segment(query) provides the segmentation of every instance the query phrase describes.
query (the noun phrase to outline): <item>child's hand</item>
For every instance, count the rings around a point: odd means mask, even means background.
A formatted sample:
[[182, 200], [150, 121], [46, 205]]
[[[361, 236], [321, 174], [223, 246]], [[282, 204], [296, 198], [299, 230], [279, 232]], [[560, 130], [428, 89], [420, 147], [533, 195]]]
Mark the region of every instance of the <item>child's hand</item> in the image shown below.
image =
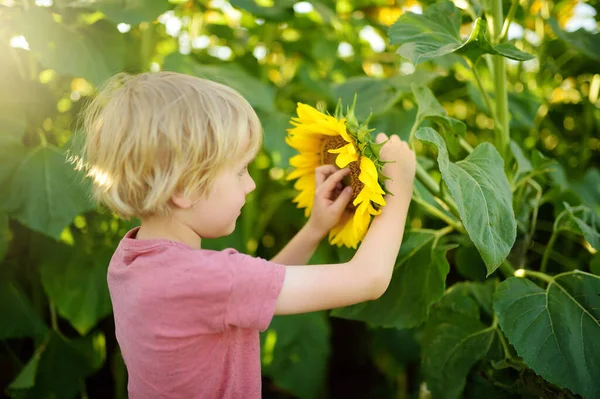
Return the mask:
[[[396, 196], [401, 195], [411, 197], [413, 190], [413, 186], [416, 168], [416, 158], [415, 154], [409, 147], [407, 143], [403, 141], [396, 135], [392, 135], [387, 142], [381, 149], [380, 154], [381, 160], [389, 162], [384, 165], [383, 170], [383, 174], [391, 178], [386, 181], [386, 187], [390, 192]], [[387, 140], [388, 136], [383, 133], [379, 133], [376, 138], [376, 142], [380, 143]]]
[[343, 215], [347, 205], [352, 198], [352, 187], [343, 188], [342, 179], [351, 172], [348, 168], [340, 170], [332, 165], [324, 165], [316, 168], [316, 187], [314, 201], [310, 218], [307, 223], [308, 227], [314, 230], [319, 235], [325, 236], [330, 229], [337, 225], [340, 219]]

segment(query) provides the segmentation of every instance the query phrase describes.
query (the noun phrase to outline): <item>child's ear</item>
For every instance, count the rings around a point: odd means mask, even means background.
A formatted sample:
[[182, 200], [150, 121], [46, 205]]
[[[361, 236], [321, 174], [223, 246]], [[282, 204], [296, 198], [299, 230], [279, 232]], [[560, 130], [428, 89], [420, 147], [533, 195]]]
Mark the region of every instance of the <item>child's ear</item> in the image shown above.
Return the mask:
[[188, 196], [182, 195], [184, 194], [176, 193], [178, 194], [173, 194], [171, 197], [171, 202], [177, 207], [183, 209], [187, 209], [192, 207], [194, 203], [194, 201]]

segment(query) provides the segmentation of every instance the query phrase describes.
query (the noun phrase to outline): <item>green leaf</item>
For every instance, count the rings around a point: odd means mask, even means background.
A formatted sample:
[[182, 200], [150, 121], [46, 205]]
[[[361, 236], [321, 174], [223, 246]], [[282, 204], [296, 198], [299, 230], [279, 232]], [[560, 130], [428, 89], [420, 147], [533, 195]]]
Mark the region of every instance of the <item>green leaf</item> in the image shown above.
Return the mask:
[[438, 149], [438, 162], [442, 177], [449, 189], [451, 195], [456, 202], [461, 219], [471, 239], [479, 251], [487, 267], [488, 277], [506, 259], [516, 239], [516, 222], [512, 205], [512, 195], [508, 181], [504, 171], [504, 161], [495, 148], [489, 143], [482, 143], [464, 160], [454, 163], [450, 161], [445, 143], [441, 137], [435, 130], [428, 128], [421, 128], [416, 133], [417, 138], [435, 144]]
[[356, 94], [358, 94], [355, 112], [357, 118], [363, 120], [367, 118], [370, 114], [377, 115], [383, 114], [396, 104], [405, 92], [397, 88], [395, 84], [388, 79], [382, 79], [364, 76], [353, 77], [338, 85], [334, 86], [333, 91], [335, 97], [342, 99], [343, 104], [347, 105], [351, 105]]
[[435, 59], [452, 52], [462, 45], [459, 34], [461, 19], [459, 10], [450, 2], [439, 2], [427, 8], [423, 14], [416, 14], [412, 12], [403, 13], [397, 21], [389, 28], [390, 44], [401, 44], [398, 53], [402, 56], [409, 59], [414, 65], [430, 60]]
[[417, 14], [410, 12], [405, 13], [390, 27], [389, 34], [391, 44], [401, 44], [398, 53], [416, 65], [423, 62], [439, 58], [445, 55], [455, 52], [474, 62], [484, 54], [492, 54], [499, 55], [516, 60], [526, 60], [534, 58], [529, 54], [522, 52], [509, 43], [505, 43], [494, 46], [489, 43], [486, 38], [486, 22], [479, 18], [477, 19], [472, 32], [468, 40], [464, 42], [460, 36], [461, 15], [459, 10], [450, 2], [439, 2], [428, 7], [423, 14]]
[[555, 19], [551, 18], [546, 21], [552, 28], [555, 34], [562, 40], [566, 42], [570, 46], [575, 48], [588, 57], [600, 62], [600, 33], [592, 33], [582, 28], [581, 28], [574, 32], [566, 32], [561, 29]]
[[516, 176], [530, 172], [534, 169], [529, 159], [525, 155], [520, 147], [518, 143], [513, 140], [510, 140], [510, 148], [512, 153], [515, 158], [517, 166]]
[[455, 250], [454, 265], [459, 274], [465, 278], [477, 281], [483, 281], [486, 277], [485, 265], [478, 250], [470, 243], [463, 245], [461, 245]]
[[330, 348], [329, 344], [330, 334], [329, 324], [324, 313], [319, 312], [298, 315], [274, 317], [268, 329], [261, 336], [261, 360], [263, 373], [271, 377], [277, 385], [289, 391], [301, 399], [319, 398], [324, 387]]
[[71, 399], [80, 391], [81, 381], [100, 368], [105, 359], [105, 336], [100, 332], [78, 340], [70, 341], [55, 332], [51, 331], [42, 345], [38, 348], [33, 356], [15, 379], [8, 387], [11, 396], [23, 399], [53, 398], [60, 399]]
[[542, 289], [528, 279], [510, 278], [499, 285], [494, 296], [494, 307], [499, 319], [500, 327], [523, 360], [538, 374], [550, 382], [587, 398], [600, 398], [600, 347], [597, 342], [600, 335], [600, 277], [576, 270], [558, 275], [552, 278], [546, 289]]
[[122, 35], [115, 26], [104, 20], [99, 21], [89, 26], [74, 27], [55, 22], [50, 13], [42, 8], [35, 7], [18, 18], [16, 24], [27, 40], [33, 53], [37, 54], [42, 65], [47, 68], [55, 70], [59, 73], [82, 77], [94, 84], [99, 85], [118, 72], [123, 71], [125, 48]]
[[333, 310], [330, 315], [344, 318], [364, 321], [378, 326], [402, 328], [411, 328], [419, 325], [427, 319], [430, 306], [443, 295], [445, 288], [445, 280], [449, 270], [449, 265], [446, 259], [447, 247], [440, 248], [436, 247], [436, 231], [420, 230], [407, 233], [403, 241], [396, 263], [390, 284], [387, 290], [379, 299]]
[[419, 125], [424, 121], [428, 119], [434, 122], [441, 127], [448, 146], [452, 155], [457, 155], [460, 150], [459, 138], [466, 136], [466, 125], [462, 122], [448, 116], [446, 111], [437, 100], [432, 92], [429, 88], [421, 86], [413, 85], [412, 90], [418, 106], [417, 120]]
[[598, 251], [600, 250], [600, 216], [586, 206], [582, 206], [572, 207], [565, 203], [566, 209], [572, 219], [577, 225], [582, 234], [592, 247]]
[[15, 218], [30, 228], [58, 239], [63, 228], [67, 226], [76, 215], [93, 207], [92, 203], [87, 199], [81, 175], [75, 171], [73, 165], [68, 164], [63, 153], [57, 148], [53, 146], [41, 146], [28, 153], [16, 170], [11, 181], [9, 194], [5, 206], [10, 216]]
[[486, 35], [487, 27], [487, 22], [480, 18], [475, 21], [475, 26], [468, 40], [461, 46], [455, 52], [464, 56], [474, 64], [483, 54], [501, 55], [514, 60], [524, 61], [535, 58], [531, 55], [523, 52], [519, 50], [510, 43], [504, 43], [494, 46], [491, 45], [487, 39]]
[[46, 334], [47, 328], [33, 308], [25, 295], [14, 285], [8, 281], [4, 280], [0, 282], [0, 340], [4, 340], [10, 338], [32, 337], [40, 340]]
[[496, 330], [494, 326], [485, 326], [480, 320], [480, 312], [478, 302], [473, 296], [473, 292], [486, 291], [489, 298], [493, 290], [493, 285], [484, 285], [480, 283], [459, 283], [449, 289], [439, 302], [433, 305], [430, 317], [425, 326], [422, 342], [422, 366], [426, 377], [427, 385], [434, 398], [452, 399], [461, 398], [468, 374], [472, 366], [486, 355], [493, 341]]
[[414, 123], [416, 119], [417, 109], [413, 108], [410, 110], [406, 110], [394, 108], [383, 114], [373, 118], [369, 124], [369, 128], [376, 129], [370, 134], [374, 138], [379, 132], [383, 132], [387, 134], [397, 134], [403, 141], [408, 141], [410, 133], [411, 127]]
[[40, 269], [40, 276], [45, 290], [49, 297], [55, 304], [60, 315], [69, 321], [81, 335], [85, 335], [96, 325], [98, 321], [110, 314], [112, 309], [106, 280], [107, 266], [110, 260], [111, 253], [107, 250], [94, 248], [94, 253], [89, 253], [80, 247], [73, 249], [63, 245], [55, 247], [51, 256], [41, 262]]
[[196, 63], [193, 60], [178, 53], [173, 53], [166, 58], [163, 66], [164, 70], [170, 70], [185, 73], [224, 84], [238, 91], [252, 106], [260, 108], [265, 111], [271, 112], [275, 110], [275, 89], [270, 85], [262, 82], [247, 72], [239, 65], [235, 63], [225, 63], [217, 65], [207, 65]]
[[157, 17], [170, 9], [169, 0], [98, 0], [77, 0], [67, 5], [78, 7], [84, 6], [98, 10], [107, 16], [110, 20], [116, 24], [121, 23], [126, 23], [132, 25], [136, 25], [145, 21], [150, 22], [155, 21]]

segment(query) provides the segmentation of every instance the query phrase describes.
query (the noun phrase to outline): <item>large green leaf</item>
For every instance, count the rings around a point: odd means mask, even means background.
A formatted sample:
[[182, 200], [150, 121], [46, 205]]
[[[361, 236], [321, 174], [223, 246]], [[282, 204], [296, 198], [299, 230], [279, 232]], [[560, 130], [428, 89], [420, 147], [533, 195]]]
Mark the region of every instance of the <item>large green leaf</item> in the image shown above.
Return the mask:
[[86, 6], [99, 10], [115, 23], [126, 23], [132, 25], [137, 25], [142, 22], [146, 21], [150, 22], [155, 21], [157, 17], [170, 9], [170, 5], [168, 0], [84, 0], [76, 0], [68, 4], [75, 7]]
[[178, 53], [175, 53], [168, 56], [164, 61], [163, 69], [181, 72], [191, 74], [198, 77], [215, 81], [227, 85], [240, 92], [252, 106], [260, 108], [265, 111], [274, 111], [275, 89], [267, 83], [262, 82], [247, 72], [239, 65], [235, 63], [227, 63], [216, 65], [204, 65], [193, 61], [193, 60]]
[[482, 54], [490, 54], [499, 55], [516, 60], [527, 60], [534, 57], [529, 54], [525, 53], [508, 43], [493, 46], [486, 40], [486, 22], [478, 18], [468, 40], [463, 42], [460, 36], [461, 15], [459, 10], [450, 2], [440, 2], [428, 7], [423, 14], [417, 14], [410, 12], [405, 13], [390, 27], [389, 34], [391, 44], [401, 44], [398, 53], [416, 65], [422, 62], [439, 58], [445, 55], [455, 52], [475, 62]]
[[439, 302], [433, 305], [430, 317], [426, 324], [422, 340], [422, 364], [428, 386], [433, 398], [452, 399], [461, 398], [468, 374], [472, 366], [486, 355], [492, 343], [496, 330], [494, 326], [485, 326], [480, 320], [480, 302], [486, 303], [485, 299], [476, 299], [490, 297], [494, 287], [494, 284], [468, 283], [459, 283], [449, 289]]
[[19, 374], [7, 388], [12, 398], [25, 399], [53, 398], [60, 399], [73, 399], [80, 391], [81, 381], [94, 372], [102, 365], [106, 356], [105, 349], [105, 337], [101, 332], [75, 341], [70, 341], [51, 330], [42, 346], [38, 347], [35, 353]]
[[512, 203], [512, 195], [508, 181], [504, 171], [504, 161], [495, 148], [490, 143], [482, 143], [464, 160], [454, 163], [450, 161], [446, 147], [442, 138], [435, 130], [428, 128], [420, 128], [416, 134], [416, 138], [436, 144], [438, 151], [438, 162], [442, 177], [456, 203], [463, 223], [471, 239], [479, 251], [487, 267], [488, 275], [494, 272], [499, 265], [506, 259], [516, 239], [516, 223]]
[[59, 314], [70, 322], [81, 335], [85, 335], [95, 326], [97, 322], [111, 313], [111, 304], [106, 279], [107, 266], [110, 260], [110, 252], [101, 248], [94, 248], [94, 253], [88, 253], [81, 248], [73, 249], [62, 245], [55, 248], [53, 253], [40, 264], [40, 276], [45, 290], [56, 306]]
[[41, 63], [44, 67], [53, 69], [62, 74], [68, 74], [84, 78], [96, 85], [101, 84], [113, 75], [123, 69], [125, 49], [124, 42], [121, 34], [116, 27], [105, 20], [101, 20], [93, 24], [73, 27], [62, 23], [55, 22], [50, 13], [42, 8], [35, 7], [18, 18], [16, 25], [26, 38], [32, 51], [37, 54]]
[[587, 56], [597, 61], [600, 61], [600, 33], [592, 33], [582, 28], [581, 28], [574, 32], [566, 32], [561, 29], [555, 19], [551, 18], [547, 21], [552, 28], [555, 34], [569, 45], [575, 48]]
[[461, 54], [474, 63], [484, 54], [500, 55], [515, 60], [523, 61], [535, 58], [531, 55], [523, 52], [519, 50], [510, 43], [502, 43], [495, 46], [491, 45], [487, 39], [486, 35], [487, 27], [487, 22], [479, 17], [475, 22], [475, 26], [469, 38], [461, 47], [456, 50], [456, 53]]
[[494, 296], [494, 308], [498, 316], [501, 329], [523, 359], [536, 373], [552, 383], [570, 390], [587, 398], [600, 398], [600, 346], [597, 341], [600, 336], [600, 277], [579, 271], [572, 271], [555, 276], [544, 290], [528, 279], [510, 278], [499, 285]]
[[278, 316], [274, 318], [269, 327], [261, 336], [261, 360], [263, 373], [271, 377], [277, 385], [291, 392], [300, 399], [319, 398], [324, 386], [330, 349], [329, 343], [330, 335], [329, 325], [325, 314], [321, 312], [288, 316]]
[[0, 340], [11, 338], [32, 337], [39, 339], [46, 333], [47, 328], [35, 311], [24, 294], [14, 285], [8, 281], [0, 281]]
[[371, 134], [372, 137], [376, 137], [379, 132], [383, 132], [387, 134], [397, 134], [402, 140], [407, 141], [409, 140], [410, 130], [416, 119], [417, 109], [413, 108], [410, 110], [401, 110], [394, 108], [381, 115], [373, 117], [369, 124], [369, 128], [376, 129]]
[[82, 176], [75, 171], [73, 166], [67, 163], [64, 154], [57, 148], [49, 145], [39, 147], [29, 152], [17, 168], [11, 181], [9, 194], [5, 206], [10, 216], [15, 218], [27, 226], [50, 236], [58, 238], [63, 228], [69, 224], [75, 216], [84, 211], [92, 208], [92, 205], [86, 196]]
[[533, 167], [529, 159], [525, 155], [518, 143], [511, 139], [509, 145], [516, 162], [517, 169], [515, 175], [518, 176], [532, 171]]
[[426, 87], [422, 86], [413, 85], [412, 90], [418, 106], [417, 123], [419, 126], [424, 120], [428, 119], [436, 123], [441, 129], [443, 133], [450, 151], [453, 155], [457, 155], [460, 150], [459, 137], [465, 137], [466, 131], [466, 125], [462, 122], [454, 118], [448, 117], [447, 113], [435, 97], [432, 91]]
[[331, 314], [338, 317], [364, 321], [375, 325], [387, 327], [406, 328], [417, 326], [427, 319], [429, 312], [429, 307], [442, 296], [445, 289], [445, 279], [450, 269], [446, 257], [447, 247], [440, 248], [436, 246], [436, 232], [428, 230], [418, 230], [408, 233], [403, 241], [396, 263], [391, 282], [387, 290], [379, 299], [333, 310]]

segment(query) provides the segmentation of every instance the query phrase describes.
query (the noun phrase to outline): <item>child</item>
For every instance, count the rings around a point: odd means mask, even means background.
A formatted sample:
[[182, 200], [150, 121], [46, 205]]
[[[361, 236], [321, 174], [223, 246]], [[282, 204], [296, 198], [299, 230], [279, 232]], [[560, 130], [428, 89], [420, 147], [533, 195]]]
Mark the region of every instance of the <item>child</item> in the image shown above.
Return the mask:
[[[108, 283], [113, 306], [117, 339], [129, 374], [128, 389], [130, 399], [174, 398], [261, 398], [259, 332], [267, 328], [274, 314], [284, 315], [336, 308], [378, 298], [388, 286], [402, 237], [413, 186], [415, 156], [405, 143], [394, 136], [381, 149], [382, 160], [393, 161], [385, 165], [384, 173], [392, 179], [385, 183], [392, 194], [386, 197], [387, 205], [375, 219], [355, 256], [348, 263], [305, 266], [319, 243], [339, 220], [352, 195], [347, 189], [335, 198], [339, 184], [348, 171], [329, 166], [318, 167], [315, 178], [317, 185], [312, 214], [307, 223], [285, 248], [270, 261], [241, 254], [234, 250], [214, 251], [201, 249], [202, 239], [225, 236], [233, 232], [247, 194], [256, 189], [247, 167], [259, 150], [262, 132], [260, 122], [250, 105], [233, 89], [213, 82], [172, 72], [161, 72], [130, 76], [123, 74], [114, 77], [85, 112], [86, 131], [85, 159], [94, 182], [94, 196], [123, 218], [140, 217], [141, 226], [128, 232], [115, 251], [108, 269]], [[378, 142], [388, 138], [381, 133]]]

